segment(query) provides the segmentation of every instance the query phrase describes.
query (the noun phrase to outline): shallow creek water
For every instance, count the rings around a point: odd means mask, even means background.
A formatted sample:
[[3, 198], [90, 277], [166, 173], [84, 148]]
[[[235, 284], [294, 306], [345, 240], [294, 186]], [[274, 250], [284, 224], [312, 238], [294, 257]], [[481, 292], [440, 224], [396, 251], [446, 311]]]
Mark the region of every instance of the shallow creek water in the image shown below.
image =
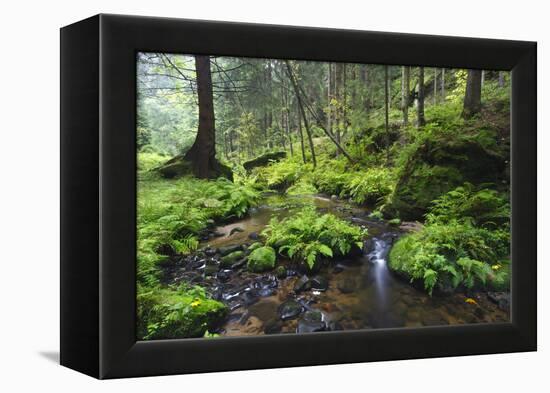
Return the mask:
[[234, 245], [252, 243], [274, 215], [281, 218], [291, 215], [294, 209], [312, 202], [320, 212], [330, 212], [357, 225], [368, 228], [369, 236], [365, 243], [362, 255], [333, 262], [316, 273], [304, 275], [288, 261], [281, 261], [287, 268], [286, 277], [278, 278], [271, 273], [257, 274], [248, 272], [241, 266], [230, 269], [220, 269], [208, 265], [208, 259], [196, 257], [165, 269], [165, 283], [174, 283], [185, 281], [203, 286], [216, 298], [226, 303], [231, 311], [225, 322], [218, 330], [220, 335], [232, 336], [336, 330], [428, 326], [455, 324], [509, 322], [509, 306], [506, 302], [498, 304], [498, 296], [481, 293], [468, 294], [475, 302], [466, 302], [466, 295], [459, 294], [443, 297], [431, 297], [391, 273], [387, 266], [387, 257], [392, 245], [404, 233], [402, 228], [391, 227], [384, 222], [368, 218], [369, 210], [348, 205], [344, 202], [318, 196], [283, 197], [274, 195], [265, 199], [263, 204], [251, 210], [247, 218], [218, 227], [213, 232], [216, 236], [204, 241], [201, 245], [214, 250]]

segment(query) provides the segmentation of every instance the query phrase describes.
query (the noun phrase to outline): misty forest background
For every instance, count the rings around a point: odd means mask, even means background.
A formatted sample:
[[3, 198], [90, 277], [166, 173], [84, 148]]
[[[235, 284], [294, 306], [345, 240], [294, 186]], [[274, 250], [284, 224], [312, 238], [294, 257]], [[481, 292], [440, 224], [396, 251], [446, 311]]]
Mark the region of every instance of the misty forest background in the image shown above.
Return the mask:
[[[172, 287], [161, 283], [162, 265], [173, 255], [193, 255], [208, 238], [208, 228], [243, 217], [270, 191], [287, 195], [320, 194], [368, 208], [372, 217], [398, 226], [413, 228], [393, 246], [389, 260], [390, 270], [412, 282], [418, 282], [429, 295], [470, 289], [508, 291], [509, 276], [509, 98], [510, 76], [508, 72], [385, 65], [374, 65], [152, 53], [138, 53], [138, 85], [137, 132], [138, 165], [138, 335], [141, 339], [207, 336], [215, 321], [227, 315], [227, 308], [200, 285]], [[293, 260], [313, 270], [322, 258], [345, 253], [363, 236], [341, 226], [333, 237], [308, 236], [296, 232], [300, 223], [274, 223], [270, 232], [259, 241], [263, 254], [249, 260], [249, 270], [262, 272], [276, 269], [280, 258]], [[295, 215], [307, 231], [319, 217], [311, 213]], [[278, 240], [269, 239], [276, 231]]]

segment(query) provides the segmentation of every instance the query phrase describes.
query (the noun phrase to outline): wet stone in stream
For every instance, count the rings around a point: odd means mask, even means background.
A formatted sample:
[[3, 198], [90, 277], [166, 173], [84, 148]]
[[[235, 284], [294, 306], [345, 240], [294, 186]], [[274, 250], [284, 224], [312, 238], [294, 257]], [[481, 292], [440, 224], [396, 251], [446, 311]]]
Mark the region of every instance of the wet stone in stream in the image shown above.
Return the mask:
[[329, 288], [329, 283], [327, 278], [323, 276], [315, 276], [310, 280], [311, 284], [311, 288], [312, 290], [321, 291], [325, 291]]
[[286, 302], [282, 303], [279, 307], [278, 311], [280, 319], [284, 321], [298, 317], [303, 311], [303, 306], [295, 300], [287, 300]]
[[297, 333], [306, 333], [317, 332], [326, 330], [326, 325], [323, 320], [323, 316], [321, 312], [317, 311], [306, 311], [300, 319], [299, 318], [297, 329]]
[[294, 291], [297, 293], [309, 290], [311, 287], [311, 282], [307, 276], [303, 274], [296, 282], [294, 286]]

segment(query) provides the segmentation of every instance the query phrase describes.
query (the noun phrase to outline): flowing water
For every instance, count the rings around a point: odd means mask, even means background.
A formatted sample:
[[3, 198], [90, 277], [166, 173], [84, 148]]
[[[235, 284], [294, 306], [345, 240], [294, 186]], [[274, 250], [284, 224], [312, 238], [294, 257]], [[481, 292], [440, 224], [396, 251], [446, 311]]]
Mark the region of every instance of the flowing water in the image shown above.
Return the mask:
[[334, 261], [315, 274], [304, 274], [288, 261], [279, 261], [286, 266], [286, 277], [278, 278], [271, 273], [263, 274], [250, 273], [241, 268], [221, 270], [212, 274], [205, 273], [207, 264], [195, 256], [182, 265], [166, 268], [165, 281], [171, 283], [186, 281], [204, 286], [216, 298], [226, 303], [232, 312], [217, 332], [222, 335], [235, 336], [297, 332], [302, 333], [317, 331], [445, 325], [454, 324], [508, 322], [509, 318], [509, 307], [507, 302], [499, 302], [501, 294], [469, 293], [470, 300], [462, 293], [444, 297], [431, 297], [394, 275], [387, 267], [388, 254], [393, 244], [403, 233], [402, 229], [389, 226], [385, 222], [368, 218], [369, 210], [348, 205], [344, 202], [316, 196], [285, 197], [274, 195], [265, 199], [265, 204], [251, 210], [249, 216], [236, 222], [215, 228], [209, 239], [203, 242], [203, 246], [215, 249], [253, 242], [272, 217], [283, 218], [293, 214], [294, 209], [307, 204], [314, 204], [320, 212], [329, 212], [349, 221], [354, 224], [368, 229], [369, 238], [365, 241], [363, 255]]

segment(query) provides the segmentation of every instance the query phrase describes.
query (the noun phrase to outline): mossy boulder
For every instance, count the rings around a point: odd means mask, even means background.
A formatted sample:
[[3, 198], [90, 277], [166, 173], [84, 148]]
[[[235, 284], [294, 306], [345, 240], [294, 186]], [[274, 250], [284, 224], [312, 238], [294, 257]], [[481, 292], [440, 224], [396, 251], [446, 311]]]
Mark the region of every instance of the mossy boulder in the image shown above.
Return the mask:
[[[187, 160], [184, 155], [177, 155], [155, 170], [164, 178], [177, 178], [185, 176], [195, 176], [194, 169], [191, 161]], [[232, 181], [233, 179], [233, 174], [232, 169], [217, 160], [211, 169], [208, 178], [214, 179], [220, 177], [226, 178]]]
[[243, 167], [248, 171], [252, 170], [254, 168], [268, 165], [270, 162], [274, 162], [279, 161], [286, 158], [286, 152], [282, 151], [276, 152], [269, 152], [250, 160], [243, 163]]
[[384, 215], [397, 217], [406, 220], [421, 220], [426, 213], [432, 201], [447, 192], [466, 182], [474, 184], [490, 183], [501, 184], [507, 182], [508, 151], [495, 143], [498, 139], [495, 133], [487, 130], [481, 130], [475, 138], [459, 132], [453, 133], [446, 133], [437, 137], [427, 138], [412, 151], [400, 172], [397, 184], [388, 204], [384, 208]]
[[182, 338], [203, 337], [207, 330], [213, 331], [222, 324], [229, 311], [227, 306], [220, 302], [209, 298], [203, 291], [194, 289], [164, 289], [156, 288], [155, 290], [138, 293], [137, 303], [138, 307], [138, 338], [147, 340], [154, 339], [169, 339]]
[[245, 256], [245, 252], [243, 251], [234, 251], [222, 257], [220, 261], [220, 266], [223, 267], [229, 267], [233, 265], [237, 261]]
[[261, 272], [273, 269], [275, 267], [276, 255], [275, 250], [271, 247], [267, 246], [259, 247], [252, 251], [248, 258], [248, 269], [253, 272]]

